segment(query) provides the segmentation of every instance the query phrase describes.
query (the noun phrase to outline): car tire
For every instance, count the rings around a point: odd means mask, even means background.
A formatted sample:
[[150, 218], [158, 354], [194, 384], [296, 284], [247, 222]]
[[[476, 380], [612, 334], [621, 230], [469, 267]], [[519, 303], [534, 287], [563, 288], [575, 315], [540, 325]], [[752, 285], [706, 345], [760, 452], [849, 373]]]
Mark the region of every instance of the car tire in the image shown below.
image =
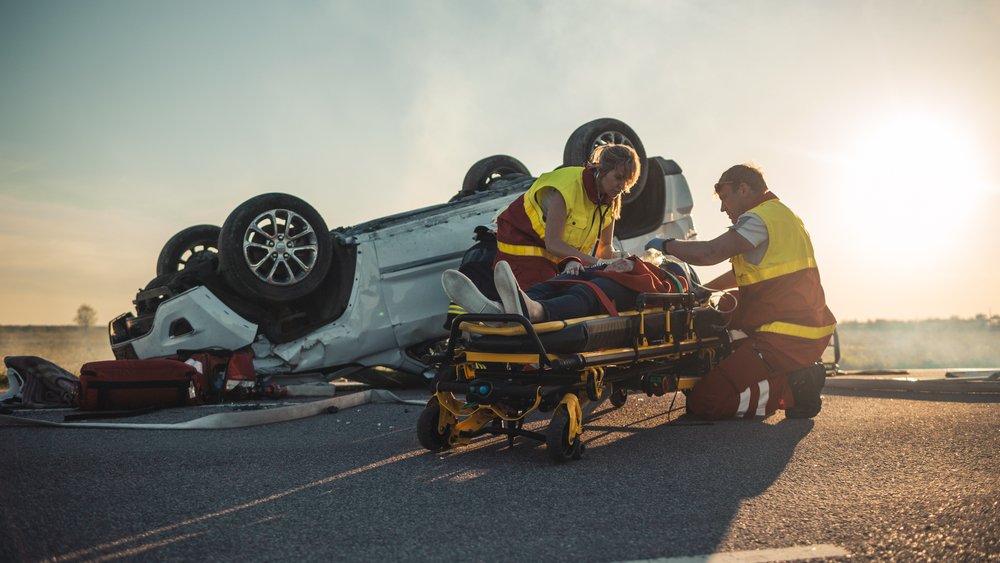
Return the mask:
[[644, 187], [648, 169], [645, 149], [637, 134], [627, 125], [623, 122], [612, 118], [601, 118], [584, 124], [577, 128], [570, 136], [564, 149], [563, 166], [581, 166], [585, 165], [594, 149], [600, 146], [610, 144], [625, 144], [631, 146], [638, 154], [640, 165], [640, 173], [637, 181], [628, 194], [622, 194], [622, 204], [628, 203], [639, 197]]
[[219, 272], [231, 288], [245, 298], [276, 303], [288, 302], [307, 296], [321, 285], [331, 267], [333, 256], [332, 240], [325, 222], [317, 211], [306, 202], [294, 196], [280, 193], [268, 193], [251, 198], [236, 208], [228, 217], [222, 227], [219, 239]]
[[623, 202], [621, 216], [615, 226], [615, 235], [621, 239], [628, 239], [652, 233], [661, 227], [666, 220], [673, 219], [664, 216], [667, 193], [666, 179], [668, 175], [681, 174], [680, 168], [675, 162], [666, 160], [660, 157], [655, 156], [647, 159], [646, 164], [648, 172], [643, 190], [638, 196], [630, 197], [628, 202]]
[[188, 265], [213, 259], [218, 252], [218, 241], [221, 228], [215, 225], [195, 225], [182, 230], [169, 239], [162, 248], [157, 260], [156, 269], [157, 276], [180, 271]]
[[513, 175], [530, 176], [530, 172], [526, 166], [514, 157], [500, 154], [487, 157], [473, 164], [465, 175], [459, 197], [469, 194], [488, 190], [496, 179], [509, 177]]

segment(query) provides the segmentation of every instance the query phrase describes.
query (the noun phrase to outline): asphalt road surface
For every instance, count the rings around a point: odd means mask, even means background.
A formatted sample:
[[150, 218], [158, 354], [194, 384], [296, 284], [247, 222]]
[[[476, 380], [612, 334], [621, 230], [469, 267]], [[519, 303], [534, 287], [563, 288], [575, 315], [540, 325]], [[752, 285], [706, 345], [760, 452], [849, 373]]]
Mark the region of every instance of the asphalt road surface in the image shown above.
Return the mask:
[[[823, 411], [815, 420], [786, 420], [780, 414], [764, 420], [700, 423], [684, 418], [670, 394], [659, 399], [633, 394], [623, 409], [598, 408], [584, 433], [587, 449], [583, 460], [557, 465], [549, 461], [544, 447], [520, 438], [512, 450], [502, 438], [483, 438], [466, 447], [442, 453], [427, 452], [418, 445], [413, 425], [422, 407], [398, 404], [371, 404], [291, 422], [231, 430], [175, 431], [0, 427], [0, 561], [291, 561], [629, 561], [731, 554], [729, 560], [752, 561], [780, 559], [981, 561], [1000, 560], [1000, 401], [997, 396], [873, 394], [827, 390]], [[192, 416], [166, 410], [159, 418]]]

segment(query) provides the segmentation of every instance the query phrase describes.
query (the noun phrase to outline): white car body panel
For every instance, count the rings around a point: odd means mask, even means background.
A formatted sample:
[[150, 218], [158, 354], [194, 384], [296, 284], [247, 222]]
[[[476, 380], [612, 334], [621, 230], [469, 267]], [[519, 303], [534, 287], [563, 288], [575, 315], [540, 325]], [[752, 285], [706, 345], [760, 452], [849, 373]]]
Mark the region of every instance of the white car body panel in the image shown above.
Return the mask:
[[[139, 358], [153, 358], [173, 355], [179, 350], [195, 350], [212, 348], [237, 349], [248, 345], [254, 341], [258, 326], [241, 317], [203, 286], [199, 286], [177, 295], [163, 303], [157, 310], [153, 325], [147, 334], [130, 342]], [[193, 328], [190, 332], [172, 336], [169, 329], [173, 323], [185, 321]]]
[[508, 197], [488, 200], [473, 207], [462, 209], [452, 214], [443, 214], [409, 225], [379, 231], [373, 238], [379, 266], [379, 284], [382, 289], [384, 302], [400, 349], [442, 336], [449, 301], [441, 288], [441, 273], [446, 269], [458, 267], [464, 254], [473, 243], [473, 232], [477, 226], [490, 224], [498, 210], [503, 209], [520, 194], [513, 194]]
[[391, 349], [395, 347], [395, 339], [377, 280], [378, 276], [377, 262], [374, 258], [374, 246], [370, 240], [359, 243], [357, 264], [352, 292], [347, 309], [341, 317], [306, 336], [293, 341], [272, 346], [271, 353], [284, 362], [267, 370], [275, 372], [300, 372], [317, 370], [334, 364], [325, 363], [330, 358], [352, 358], [358, 356], [358, 351]]

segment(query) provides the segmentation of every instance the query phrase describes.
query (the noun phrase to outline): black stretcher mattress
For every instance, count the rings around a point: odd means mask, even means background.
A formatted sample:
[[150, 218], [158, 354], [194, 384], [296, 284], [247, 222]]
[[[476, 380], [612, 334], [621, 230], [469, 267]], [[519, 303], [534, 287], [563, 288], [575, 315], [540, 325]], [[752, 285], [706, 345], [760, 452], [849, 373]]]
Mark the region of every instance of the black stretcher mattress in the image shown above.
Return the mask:
[[[641, 326], [649, 344], [659, 344], [666, 340], [667, 315], [670, 315], [670, 331], [674, 341], [720, 337], [725, 334], [724, 320], [720, 312], [710, 308], [696, 308], [689, 310], [684, 309], [649, 313], [602, 317], [569, 324], [559, 331], [539, 333], [539, 338], [547, 353], [581, 353], [613, 348], [634, 347], [641, 345], [639, 339]], [[469, 350], [497, 353], [534, 353], [538, 351], [532, 338], [520, 330], [521, 334], [509, 335], [471, 332]], [[689, 322], [693, 316], [693, 331]]]

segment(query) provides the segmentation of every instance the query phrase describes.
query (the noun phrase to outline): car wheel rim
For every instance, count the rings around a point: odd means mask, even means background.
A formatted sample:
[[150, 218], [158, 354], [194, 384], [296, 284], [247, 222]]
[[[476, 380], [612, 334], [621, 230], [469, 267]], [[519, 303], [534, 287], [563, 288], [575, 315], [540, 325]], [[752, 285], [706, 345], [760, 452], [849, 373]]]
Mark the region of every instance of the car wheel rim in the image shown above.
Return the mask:
[[257, 279], [270, 285], [287, 286], [300, 282], [310, 274], [315, 266], [318, 258], [318, 237], [311, 225], [300, 215], [287, 209], [274, 209], [260, 214], [251, 223], [245, 233], [243, 243], [243, 253], [247, 266]]
[[611, 144], [624, 144], [633, 147], [633, 144], [629, 138], [620, 132], [612, 130], [600, 133], [595, 139], [593, 146], [593, 148]]
[[512, 173], [515, 173], [516, 171], [510, 168], [502, 167], [490, 171], [490, 173], [486, 177], [483, 182], [483, 187], [489, 187], [494, 181]]
[[182, 270], [191, 265], [209, 261], [216, 256], [218, 251], [216, 247], [199, 244], [187, 249], [182, 254], [178, 266], [178, 270]]

